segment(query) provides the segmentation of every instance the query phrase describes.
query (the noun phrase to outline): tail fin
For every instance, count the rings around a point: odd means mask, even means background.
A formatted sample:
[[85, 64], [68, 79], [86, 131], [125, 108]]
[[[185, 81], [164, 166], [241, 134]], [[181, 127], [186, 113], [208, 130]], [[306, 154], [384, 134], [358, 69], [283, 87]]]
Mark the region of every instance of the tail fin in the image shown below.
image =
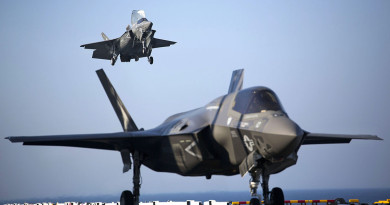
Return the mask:
[[106, 40], [110, 40], [103, 32], [101, 33], [103, 40], [108, 41]]
[[123, 104], [120, 98], [109, 80], [106, 75], [103, 69], [100, 69], [96, 71], [96, 72], [112, 105], [121, 123], [122, 127], [125, 132], [132, 131], [138, 131], [138, 129], [132, 118]]
[[241, 69], [233, 71], [229, 88], [228, 93], [232, 93], [241, 90], [243, 83], [243, 77], [244, 69]]

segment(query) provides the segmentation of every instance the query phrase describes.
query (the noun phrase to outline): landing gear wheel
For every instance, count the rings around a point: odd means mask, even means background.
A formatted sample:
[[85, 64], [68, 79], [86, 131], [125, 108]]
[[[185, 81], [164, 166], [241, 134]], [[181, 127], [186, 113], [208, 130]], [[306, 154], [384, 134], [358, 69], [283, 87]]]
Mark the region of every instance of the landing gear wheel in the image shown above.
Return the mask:
[[271, 205], [284, 205], [284, 195], [282, 189], [278, 187], [274, 187], [276, 188], [273, 188], [270, 195], [270, 199]]
[[153, 57], [151, 55], [148, 59], [148, 61], [152, 66], [153, 62]]
[[138, 61], [139, 59], [139, 57], [135, 57], [135, 61]]
[[257, 198], [251, 198], [249, 205], [260, 205], [261, 204], [259, 199]]
[[344, 198], [336, 198], [335, 200], [335, 204], [348, 204], [345, 200]]
[[120, 198], [120, 204], [123, 205], [134, 205], [134, 197], [131, 191], [127, 190], [125, 191], [123, 191]]

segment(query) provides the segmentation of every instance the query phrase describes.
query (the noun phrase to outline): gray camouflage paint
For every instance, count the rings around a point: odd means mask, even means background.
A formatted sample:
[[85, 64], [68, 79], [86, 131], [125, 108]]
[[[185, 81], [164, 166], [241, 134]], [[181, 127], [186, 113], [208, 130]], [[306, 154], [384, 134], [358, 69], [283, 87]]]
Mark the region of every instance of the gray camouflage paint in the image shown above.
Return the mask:
[[94, 49], [92, 57], [93, 58], [111, 60], [111, 64], [114, 65], [119, 55], [122, 62], [130, 62], [131, 59], [135, 59], [137, 62], [139, 58], [146, 57], [148, 58], [150, 64], [153, 64], [153, 59], [151, 55], [153, 48], [166, 47], [175, 44], [176, 42], [155, 38], [154, 37], [156, 30], [152, 30], [153, 23], [147, 20], [148, 19], [144, 19], [132, 27], [134, 28], [127, 27], [126, 31], [123, 35], [118, 38], [113, 39], [109, 40], [107, 36], [103, 33], [102, 34], [104, 41], [93, 43], [81, 45], [80, 47], [84, 47], [86, 49]]
[[[267, 175], [277, 173], [296, 163], [299, 147], [303, 144], [348, 143], [353, 139], [366, 139], [379, 140], [378, 136], [366, 135], [347, 135], [315, 134], [304, 131], [293, 121], [287, 115], [274, 92], [266, 87], [253, 87], [241, 90], [243, 78], [243, 69], [233, 72], [228, 94], [217, 98], [203, 107], [171, 116], [160, 125], [150, 130], [139, 130], [124, 106], [115, 90], [101, 68], [97, 73], [114, 108], [122, 124], [124, 132], [99, 134], [22, 137], [9, 137], [10, 142], [22, 142], [26, 145], [68, 146], [122, 151], [123, 150], [130, 150], [126, 153], [133, 153], [137, 150], [143, 156], [141, 163], [153, 170], [160, 172], [171, 172], [186, 176], [204, 176], [208, 178], [212, 175], [234, 175], [239, 173], [243, 175], [250, 170], [261, 168]], [[255, 97], [247, 97], [264, 92], [271, 96], [278, 110], [260, 110], [254, 113], [245, 113], [237, 111], [236, 105], [245, 105], [247, 109], [255, 101]]]

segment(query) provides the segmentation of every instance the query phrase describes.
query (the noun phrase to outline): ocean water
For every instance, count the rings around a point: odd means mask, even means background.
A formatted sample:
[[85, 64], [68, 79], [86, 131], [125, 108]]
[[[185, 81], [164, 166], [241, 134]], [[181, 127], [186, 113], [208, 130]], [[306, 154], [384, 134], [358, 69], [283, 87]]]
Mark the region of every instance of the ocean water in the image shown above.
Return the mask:
[[[349, 199], [358, 199], [362, 202], [371, 204], [376, 201], [390, 198], [390, 188], [386, 188], [382, 189], [344, 189], [310, 190], [284, 190], [285, 200], [311, 200], [330, 199], [343, 198], [348, 202]], [[248, 201], [250, 197], [249, 191], [239, 191], [235, 192], [211, 192], [189, 193], [180, 193], [158, 194], [142, 194], [139, 200], [144, 202], [149, 201], [184, 201], [188, 200], [203, 201], [211, 200], [222, 201]], [[83, 196], [70, 196], [47, 198], [21, 199], [8, 200], [6, 201], [1, 200], [0, 204], [11, 203], [22, 203], [27, 202], [27, 203], [50, 202], [67, 202], [71, 201], [80, 202], [114, 202], [119, 201], [120, 193], [117, 195]]]

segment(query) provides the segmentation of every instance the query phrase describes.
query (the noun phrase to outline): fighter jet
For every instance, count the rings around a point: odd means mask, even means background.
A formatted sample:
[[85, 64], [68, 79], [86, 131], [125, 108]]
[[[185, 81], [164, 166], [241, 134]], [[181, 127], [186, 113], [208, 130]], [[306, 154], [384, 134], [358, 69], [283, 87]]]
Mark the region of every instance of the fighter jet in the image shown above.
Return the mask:
[[94, 49], [93, 53], [92, 58], [111, 60], [111, 65], [114, 66], [118, 57], [120, 56], [121, 62], [130, 62], [131, 59], [135, 59], [137, 61], [143, 57], [147, 57], [150, 64], [153, 64], [153, 57], [151, 56], [152, 48], [167, 47], [176, 43], [176, 42], [159, 39], [154, 37], [156, 30], [152, 30], [153, 23], [147, 20], [145, 16], [145, 12], [142, 10], [133, 10], [131, 18], [131, 23], [132, 27], [129, 25], [127, 26], [126, 31], [121, 37], [114, 39], [110, 40], [104, 33], [101, 34], [104, 41], [88, 44], [80, 45], [86, 49]]
[[242, 89], [243, 79], [243, 70], [237, 70], [233, 72], [228, 93], [219, 97], [202, 107], [170, 116], [161, 125], [149, 130], [139, 129], [128, 112], [103, 70], [99, 69], [97, 74], [114, 109], [123, 128], [123, 132], [71, 135], [30, 136], [8, 137], [11, 142], [23, 142], [23, 145], [65, 146], [111, 150], [120, 152], [124, 164], [123, 173], [133, 167], [133, 192], [127, 190], [123, 191], [120, 199], [121, 205], [135, 205], [139, 204], [140, 186], [140, 166], [144, 165], [155, 171], [176, 173], [185, 176], [205, 176], [208, 180], [213, 175], [232, 175], [249, 173], [251, 177], [250, 186], [251, 197], [250, 205], [260, 205], [261, 198], [257, 194], [257, 189], [261, 180], [264, 201], [266, 205], [284, 205], [284, 195], [282, 189], [277, 187], [270, 191], [268, 183], [270, 175], [278, 173], [291, 166], [297, 162], [299, 148], [303, 145], [343, 143], [348, 143], [353, 139], [381, 140], [378, 136], [370, 135], [317, 134], [306, 131], [290, 119], [277, 96], [272, 90], [266, 87], [259, 86]]

